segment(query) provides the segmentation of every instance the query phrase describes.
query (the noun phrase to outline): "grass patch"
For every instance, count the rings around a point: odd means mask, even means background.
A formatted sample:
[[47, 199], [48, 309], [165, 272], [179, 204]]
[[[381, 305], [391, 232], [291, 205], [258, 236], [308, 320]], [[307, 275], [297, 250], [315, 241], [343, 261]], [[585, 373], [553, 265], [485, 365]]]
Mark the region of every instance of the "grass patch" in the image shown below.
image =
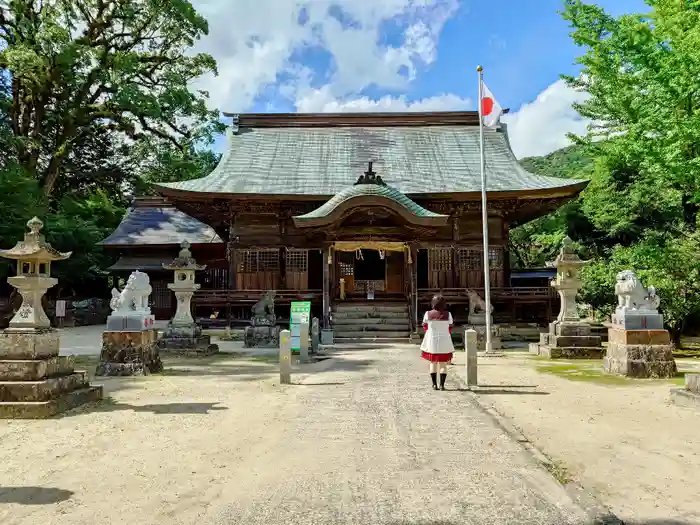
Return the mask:
[[572, 479], [563, 463], [558, 461], [552, 461], [551, 463], [546, 465], [547, 469], [558, 482], [563, 485], [570, 483]]
[[574, 362], [554, 362], [550, 361], [546, 364], [537, 364], [537, 371], [543, 373], [547, 373], [573, 381], [584, 382], [588, 382], [596, 384], [616, 386], [635, 385], [646, 385], [655, 384], [659, 381], [676, 385], [684, 385], [684, 374], [693, 370], [679, 370], [673, 378], [665, 379], [653, 379], [631, 378], [614, 374], [606, 373], [602, 368], [602, 361], [598, 360], [582, 360]]

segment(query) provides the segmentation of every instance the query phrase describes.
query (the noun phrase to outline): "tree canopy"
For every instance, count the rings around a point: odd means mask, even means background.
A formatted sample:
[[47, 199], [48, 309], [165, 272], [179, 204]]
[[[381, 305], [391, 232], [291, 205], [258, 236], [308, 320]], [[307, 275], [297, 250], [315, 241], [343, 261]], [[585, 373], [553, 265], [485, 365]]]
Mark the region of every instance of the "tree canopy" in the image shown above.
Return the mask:
[[513, 232], [515, 264], [522, 264], [527, 257], [539, 263], [552, 256], [563, 234], [569, 234], [594, 263], [583, 271], [585, 285], [581, 298], [598, 309], [608, 312], [614, 305], [614, 276], [621, 269], [634, 269], [647, 285], [655, 285], [662, 298], [662, 309], [676, 340], [689, 318], [700, 313], [697, 284], [700, 255], [698, 240], [698, 213], [700, 202], [700, 19], [700, 5], [697, 1], [647, 0], [648, 13], [613, 17], [597, 5], [579, 0], [565, 0], [562, 15], [570, 24], [572, 40], [584, 51], [578, 60], [581, 70], [579, 75], [563, 77], [570, 86], [588, 93], [587, 100], [575, 105], [578, 112], [592, 122], [586, 136], [571, 136], [575, 145], [543, 158], [523, 160], [523, 164], [531, 170], [551, 176], [589, 178], [591, 182], [580, 198], [551, 215], [520, 227]]
[[[0, 0], [0, 211], [4, 219], [0, 225], [0, 246], [9, 247], [22, 237], [27, 220], [36, 214], [44, 219], [47, 239], [60, 249], [74, 251], [73, 257], [55, 268], [58, 277], [69, 281], [78, 292], [95, 293], [106, 280], [102, 268], [109, 266], [110, 257], [95, 245], [116, 228], [133, 194], [146, 192], [147, 183], [198, 178], [211, 170], [219, 157], [208, 148], [222, 128], [218, 112], [207, 109], [205, 92], [191, 90], [192, 81], [205, 74], [216, 73], [216, 62], [208, 55], [191, 51], [194, 45], [208, 30], [206, 19], [199, 15], [188, 0]], [[10, 268], [0, 263], [0, 276]]]

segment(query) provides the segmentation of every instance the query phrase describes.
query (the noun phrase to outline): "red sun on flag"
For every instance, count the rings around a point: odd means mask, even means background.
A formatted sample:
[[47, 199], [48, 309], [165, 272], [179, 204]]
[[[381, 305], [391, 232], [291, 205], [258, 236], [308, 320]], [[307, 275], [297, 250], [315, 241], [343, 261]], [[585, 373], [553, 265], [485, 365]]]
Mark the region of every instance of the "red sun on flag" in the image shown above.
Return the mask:
[[487, 116], [491, 114], [493, 110], [494, 106], [494, 101], [492, 98], [488, 97], [484, 97], [483, 99], [482, 97], [482, 116]]

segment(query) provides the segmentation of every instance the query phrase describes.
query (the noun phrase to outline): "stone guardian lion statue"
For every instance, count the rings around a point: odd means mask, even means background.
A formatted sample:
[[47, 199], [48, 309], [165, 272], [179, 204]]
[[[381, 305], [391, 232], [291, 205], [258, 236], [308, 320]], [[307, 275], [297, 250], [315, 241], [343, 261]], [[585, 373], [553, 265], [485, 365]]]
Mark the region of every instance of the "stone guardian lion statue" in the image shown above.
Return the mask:
[[[477, 293], [472, 290], [468, 289], [467, 292], [469, 303], [469, 315], [472, 315], [476, 313], [486, 313], [486, 305], [485, 300], [480, 297]], [[493, 312], [493, 305], [489, 305], [491, 306], [490, 311]]]
[[616, 277], [615, 293], [618, 297], [618, 310], [634, 310], [657, 311], [660, 304], [660, 299], [656, 294], [656, 289], [652, 286], [645, 288], [633, 270], [625, 270], [618, 273]]
[[140, 310], [148, 310], [148, 298], [152, 291], [149, 278], [147, 274], [137, 270], [130, 275], [125, 285], [124, 289], [120, 292], [115, 288], [112, 289], [112, 298], [110, 301], [110, 308], [116, 312], [126, 312]]

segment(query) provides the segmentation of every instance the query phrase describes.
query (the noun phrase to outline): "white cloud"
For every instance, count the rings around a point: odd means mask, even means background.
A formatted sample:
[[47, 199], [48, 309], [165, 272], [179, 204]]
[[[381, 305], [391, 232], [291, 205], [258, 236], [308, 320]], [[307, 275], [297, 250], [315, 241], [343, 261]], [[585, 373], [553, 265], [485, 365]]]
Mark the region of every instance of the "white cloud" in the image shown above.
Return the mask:
[[[302, 98], [315, 89], [324, 88], [336, 98], [360, 93], [369, 86], [398, 90], [405, 88], [420, 68], [435, 61], [437, 40], [445, 23], [459, 9], [457, 0], [194, 0], [194, 5], [210, 23], [210, 35], [198, 43], [196, 50], [210, 53], [218, 61], [219, 77], [204, 77], [194, 87], [209, 91], [211, 106], [230, 111], [245, 111], [265, 88], [273, 86], [279, 95], [295, 99]], [[331, 58], [331, 66], [321, 73], [326, 85], [312, 85], [313, 72], [295, 59], [294, 53], [312, 49], [327, 53]], [[390, 23], [395, 25], [400, 35], [400, 46], [382, 44], [381, 26]]]
[[568, 87], [563, 80], [558, 80], [549, 86], [537, 96], [535, 101], [522, 105], [518, 111], [504, 116], [502, 120], [507, 123], [511, 145], [518, 158], [533, 156], [544, 155], [571, 144], [566, 133], [585, 134], [589, 121], [580, 116], [572, 106], [573, 102], [581, 102], [586, 99], [587, 94]]
[[464, 110], [473, 109], [473, 103], [468, 99], [464, 99], [452, 94], [443, 94], [409, 102], [404, 95], [395, 97], [387, 95], [377, 99], [366, 97], [339, 99], [334, 98], [328, 85], [320, 89], [310, 91], [296, 102], [297, 111], [302, 112], [380, 112], [403, 111], [431, 111]]

